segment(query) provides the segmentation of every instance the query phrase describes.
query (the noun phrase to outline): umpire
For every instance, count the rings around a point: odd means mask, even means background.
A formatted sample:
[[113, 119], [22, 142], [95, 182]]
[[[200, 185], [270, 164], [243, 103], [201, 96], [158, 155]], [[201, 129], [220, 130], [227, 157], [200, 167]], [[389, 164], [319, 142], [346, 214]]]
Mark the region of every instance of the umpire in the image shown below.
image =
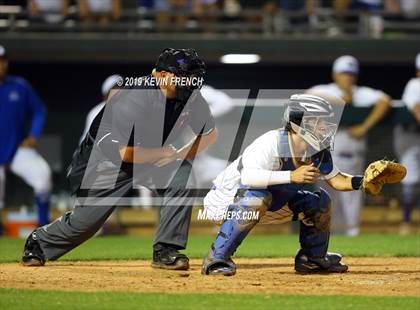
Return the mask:
[[[134, 88], [124, 85], [122, 89], [111, 92], [108, 102], [95, 119], [82, 143], [73, 155], [73, 159], [68, 171], [68, 176], [73, 194], [78, 198], [74, 208], [50, 224], [36, 229], [26, 240], [21, 263], [26, 266], [43, 266], [46, 260], [56, 260], [94, 235], [118, 205], [124, 205], [124, 200], [136, 185], [146, 186], [162, 198], [160, 219], [153, 246], [153, 256], [152, 267], [168, 269], [189, 269], [189, 260], [187, 256], [178, 252], [186, 247], [193, 200], [195, 193], [191, 162], [195, 155], [215, 142], [217, 138], [217, 130], [207, 103], [199, 92], [205, 71], [204, 63], [194, 49], [177, 49], [167, 48], [161, 54], [151, 75], [138, 79]], [[173, 146], [181, 137], [188, 126], [196, 135], [190, 142], [179, 148]], [[120, 81], [119, 86], [126, 81]]]

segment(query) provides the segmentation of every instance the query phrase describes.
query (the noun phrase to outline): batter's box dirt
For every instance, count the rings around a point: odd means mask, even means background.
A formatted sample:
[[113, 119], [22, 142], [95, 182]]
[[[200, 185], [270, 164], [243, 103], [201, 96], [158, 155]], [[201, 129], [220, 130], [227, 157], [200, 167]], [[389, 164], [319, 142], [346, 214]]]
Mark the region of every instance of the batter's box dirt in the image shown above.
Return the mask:
[[200, 272], [201, 260], [192, 260], [190, 271], [171, 271], [152, 269], [149, 261], [113, 261], [81, 262], [50, 262], [45, 268], [23, 267], [18, 264], [0, 264], [0, 288], [27, 288], [49, 290], [78, 291], [109, 291], [191, 293], [227, 292], [232, 293], [269, 293], [313, 295], [349, 295], [420, 296], [420, 258], [381, 258], [346, 258], [344, 262], [349, 265], [349, 272], [344, 274], [320, 275], [299, 275], [294, 273], [293, 266], [293, 258], [263, 259], [236, 259], [238, 266], [237, 276], [227, 277], [201, 276]]

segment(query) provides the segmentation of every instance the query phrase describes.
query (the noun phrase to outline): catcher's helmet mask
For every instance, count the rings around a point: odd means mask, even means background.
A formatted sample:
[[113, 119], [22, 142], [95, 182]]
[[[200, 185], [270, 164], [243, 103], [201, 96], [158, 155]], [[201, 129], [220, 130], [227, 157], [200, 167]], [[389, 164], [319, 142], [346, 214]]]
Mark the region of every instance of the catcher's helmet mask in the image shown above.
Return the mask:
[[[156, 63], [156, 71], [165, 71], [173, 73], [178, 77], [195, 77], [203, 80], [206, 71], [206, 67], [204, 61], [199, 56], [197, 52], [193, 49], [182, 49], [166, 48], [161, 53]], [[177, 99], [185, 103], [186, 103], [195, 90], [201, 89], [202, 83], [194, 83], [189, 85], [176, 85], [176, 94]]]
[[294, 132], [309, 144], [314, 150], [318, 152], [324, 149], [332, 150], [333, 148], [334, 136], [338, 127], [337, 124], [327, 121], [327, 119], [334, 116], [333, 110], [329, 102], [320, 97], [306, 94], [296, 94], [291, 96], [284, 114], [285, 128]]

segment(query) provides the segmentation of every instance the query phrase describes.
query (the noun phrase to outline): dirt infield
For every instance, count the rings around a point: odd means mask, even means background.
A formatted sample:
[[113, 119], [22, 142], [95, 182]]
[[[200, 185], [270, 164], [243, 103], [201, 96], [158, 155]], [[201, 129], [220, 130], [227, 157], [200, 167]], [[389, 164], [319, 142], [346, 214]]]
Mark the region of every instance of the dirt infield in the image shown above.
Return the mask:
[[238, 269], [237, 275], [233, 277], [205, 277], [200, 274], [200, 260], [192, 260], [190, 271], [171, 271], [151, 269], [149, 261], [109, 261], [87, 262], [50, 262], [47, 267], [37, 268], [23, 267], [18, 264], [0, 264], [0, 288], [25, 288], [49, 290], [78, 291], [118, 291], [141, 292], [190, 293], [270, 293], [316, 295], [345, 295], [420, 296], [420, 258], [346, 258], [345, 261], [350, 267], [347, 274], [321, 275], [298, 275], [293, 272], [293, 258], [280, 258], [278, 259], [237, 259]]

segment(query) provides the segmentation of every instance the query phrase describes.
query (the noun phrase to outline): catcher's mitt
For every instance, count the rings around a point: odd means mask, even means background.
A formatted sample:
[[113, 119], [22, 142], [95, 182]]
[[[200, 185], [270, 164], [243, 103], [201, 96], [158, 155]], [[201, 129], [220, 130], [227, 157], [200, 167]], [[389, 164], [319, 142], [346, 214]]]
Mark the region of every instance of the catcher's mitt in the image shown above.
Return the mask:
[[370, 164], [365, 171], [362, 186], [363, 190], [367, 193], [372, 195], [376, 195], [380, 193], [381, 189], [384, 184], [399, 183], [406, 175], [406, 168], [401, 164], [386, 160], [379, 160]]

